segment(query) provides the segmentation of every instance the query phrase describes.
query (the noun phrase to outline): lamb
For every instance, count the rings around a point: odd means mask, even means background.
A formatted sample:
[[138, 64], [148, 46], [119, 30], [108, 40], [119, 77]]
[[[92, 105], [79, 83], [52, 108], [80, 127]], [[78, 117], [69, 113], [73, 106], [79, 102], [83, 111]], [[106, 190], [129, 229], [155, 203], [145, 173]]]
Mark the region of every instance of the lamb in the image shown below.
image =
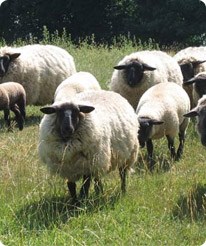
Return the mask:
[[136, 52], [124, 57], [119, 63], [118, 66], [114, 67], [115, 71], [113, 73], [109, 87], [109, 89], [116, 92], [120, 94], [128, 100], [135, 110], [140, 99], [143, 94], [147, 89], [156, 84], [163, 82], [169, 82], [173, 81], [182, 87], [183, 79], [182, 74], [179, 66], [175, 60], [164, 52], [158, 51], [152, 50], [154, 51], [142, 51]]
[[11, 81], [17, 82], [23, 85], [27, 95], [27, 104], [44, 105], [52, 102], [54, 93], [58, 85], [64, 80], [68, 77], [76, 72], [76, 70], [73, 58], [67, 51], [56, 46], [50, 45], [42, 45], [36, 44], [34, 45], [30, 45], [19, 47], [9, 47], [5, 46], [0, 49], [0, 83]]
[[185, 86], [192, 85], [192, 93], [193, 105], [197, 105], [198, 101], [202, 96], [206, 94], [206, 70], [205, 72], [201, 72], [199, 73], [189, 80], [184, 82], [184, 84]]
[[191, 110], [191, 111], [186, 114], [183, 115], [186, 117], [197, 117], [196, 129], [201, 139], [201, 141], [202, 145], [206, 147], [206, 95], [203, 95], [202, 98], [199, 99], [198, 102], [197, 106]]
[[202, 46], [198, 47], [188, 47], [180, 51], [174, 55], [174, 59], [177, 61], [180, 66], [183, 75], [183, 79], [184, 83], [183, 83], [183, 87], [189, 95], [191, 103], [191, 107], [195, 106], [197, 102], [194, 102], [193, 97], [193, 86], [186, 84], [185, 83], [185, 82], [189, 80], [199, 73], [205, 71], [206, 71], [206, 47]]
[[125, 193], [125, 185], [127, 169], [137, 161], [137, 157], [139, 146], [137, 134], [139, 127], [138, 121], [135, 112], [129, 103], [122, 97], [118, 94], [114, 92], [101, 90], [97, 91], [86, 91], [78, 94], [70, 101], [63, 102], [59, 101], [50, 106], [41, 108], [41, 110], [45, 115], [40, 124], [40, 133], [38, 149], [38, 154], [41, 161], [47, 165], [52, 173], [58, 173], [64, 178], [68, 179], [68, 187], [74, 204], [77, 201], [76, 188], [75, 182], [82, 177], [84, 182], [80, 191], [80, 197], [87, 196], [92, 175], [94, 178], [96, 191], [101, 191], [101, 183], [100, 179], [102, 175], [108, 173], [113, 170], [118, 168], [120, 173], [121, 181], [121, 188], [123, 193]]
[[70, 99], [78, 93], [82, 92], [86, 90], [100, 90], [101, 88], [98, 82], [94, 76], [91, 73], [87, 72], [79, 72], [74, 74], [62, 82], [57, 88], [54, 95], [54, 101], [64, 101]]
[[[152, 165], [152, 160], [153, 148], [152, 139], [160, 139], [166, 135], [168, 142], [168, 147], [171, 153], [172, 158], [179, 160], [182, 154], [184, 145], [186, 129], [188, 125], [188, 118], [184, 118], [183, 115], [190, 111], [190, 102], [189, 98], [187, 94], [183, 88], [176, 84], [171, 82], [172, 83], [162, 83], [155, 85], [149, 89], [145, 92], [140, 100], [136, 110], [140, 126], [139, 133], [139, 138], [140, 146], [144, 147], [146, 142], [146, 144], [149, 158]], [[174, 143], [174, 137], [179, 133], [179, 146], [176, 154]]]
[[10, 110], [14, 112], [19, 129], [20, 130], [24, 129], [23, 128], [23, 124], [25, 119], [26, 113], [26, 109], [25, 111], [26, 105], [26, 94], [24, 89], [23, 86], [18, 83], [12, 82], [8, 82], [6, 83], [0, 84], [0, 110], [4, 110], [4, 118], [7, 123], [7, 124], [10, 129]]

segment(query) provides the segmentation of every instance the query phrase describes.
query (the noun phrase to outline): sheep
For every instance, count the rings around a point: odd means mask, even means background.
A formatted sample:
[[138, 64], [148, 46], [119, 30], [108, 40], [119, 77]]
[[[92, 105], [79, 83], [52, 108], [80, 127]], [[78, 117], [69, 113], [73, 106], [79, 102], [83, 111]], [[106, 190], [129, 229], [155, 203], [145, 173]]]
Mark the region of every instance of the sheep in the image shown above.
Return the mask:
[[154, 51], [142, 51], [136, 52], [124, 57], [118, 64], [119, 65], [114, 67], [114, 71], [109, 85], [109, 89], [118, 93], [119, 93], [128, 100], [135, 110], [140, 99], [140, 98], [146, 90], [157, 83], [175, 81], [178, 85], [182, 86], [183, 80], [182, 74], [179, 66], [175, 60], [164, 52], [158, 51], [152, 50]]
[[[140, 126], [139, 131], [139, 142], [141, 147], [144, 147], [146, 142], [146, 144], [149, 158], [152, 165], [152, 160], [153, 148], [152, 139], [160, 139], [166, 135], [168, 142], [168, 147], [171, 153], [171, 157], [176, 160], [179, 160], [182, 154], [184, 145], [186, 129], [189, 121], [188, 119], [183, 117], [190, 109], [190, 101], [188, 96], [184, 89], [175, 83], [162, 83], [155, 85], [146, 91], [141, 98], [137, 107], [136, 111], [138, 118]], [[175, 152], [174, 137], [179, 133], [179, 146], [177, 152]]]
[[0, 85], [0, 110], [4, 110], [4, 118], [7, 123], [7, 124], [10, 129], [10, 110], [14, 112], [19, 129], [20, 130], [24, 129], [23, 128], [23, 124], [25, 119], [26, 113], [26, 94], [24, 89], [23, 86], [18, 83], [14, 82], [9, 82], [1, 84]]
[[189, 80], [184, 82], [184, 84], [185, 86], [192, 85], [192, 91], [193, 105], [197, 105], [198, 101], [202, 96], [206, 94], [206, 70], [205, 72], [201, 72], [199, 73]]
[[197, 117], [196, 130], [199, 135], [200, 136], [202, 145], [206, 147], [206, 95], [203, 95], [202, 98], [199, 99], [198, 102], [197, 106], [191, 110], [191, 111], [186, 114], [184, 114], [184, 117]]
[[33, 45], [29, 45], [20, 47], [9, 47], [5, 46], [0, 49], [0, 83], [11, 81], [17, 82], [23, 85], [27, 95], [27, 104], [44, 105], [52, 102], [54, 93], [58, 85], [64, 80], [76, 72], [76, 70], [73, 58], [67, 51], [56, 46], [50, 45], [42, 45], [37, 44]]
[[189, 80], [199, 73], [205, 71], [206, 71], [206, 47], [201, 46], [199, 47], [188, 47], [180, 51], [173, 56], [174, 58], [178, 63], [181, 69], [183, 77], [183, 87], [189, 95], [191, 103], [191, 107], [195, 106], [197, 102], [194, 102], [193, 97], [193, 86], [186, 84], [185, 82]]
[[100, 90], [101, 88], [98, 82], [94, 76], [90, 73], [88, 72], [79, 72], [74, 74], [62, 82], [57, 88], [54, 95], [54, 101], [64, 101], [68, 99], [70, 99], [78, 93], [82, 92], [86, 90]]
[[100, 177], [118, 167], [121, 179], [121, 189], [124, 194], [127, 169], [137, 161], [137, 156], [139, 148], [139, 144], [137, 134], [139, 127], [138, 121], [135, 112], [129, 103], [122, 97], [118, 93], [101, 90], [98, 91], [86, 91], [78, 94], [70, 101], [60, 102], [62, 101], [55, 102], [53, 105], [41, 108], [41, 111], [45, 114], [40, 124], [40, 133], [38, 149], [38, 154], [41, 161], [47, 165], [52, 173], [58, 173], [64, 178], [68, 179], [68, 187], [74, 204], [77, 201], [76, 188], [75, 182], [83, 177], [83, 184], [80, 191], [80, 198], [88, 196], [88, 190], [92, 175], [95, 181], [95, 191], [101, 191], [101, 184]]

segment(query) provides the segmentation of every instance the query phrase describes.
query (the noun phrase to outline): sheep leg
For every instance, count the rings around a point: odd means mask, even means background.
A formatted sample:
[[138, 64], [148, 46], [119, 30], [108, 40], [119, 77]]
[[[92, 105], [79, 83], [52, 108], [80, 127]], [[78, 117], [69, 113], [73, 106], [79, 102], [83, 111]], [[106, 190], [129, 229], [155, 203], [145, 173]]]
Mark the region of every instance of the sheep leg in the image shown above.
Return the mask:
[[180, 143], [177, 151], [176, 160], [178, 161], [180, 159], [183, 152], [183, 150], [185, 139], [185, 131], [180, 131], [179, 134], [179, 141]]
[[22, 130], [23, 128], [23, 121], [24, 123], [23, 117], [22, 117], [18, 106], [17, 105], [13, 105], [12, 104], [11, 109], [14, 113], [16, 117], [17, 125], [18, 123], [19, 130]]
[[151, 139], [148, 139], [146, 143], [148, 155], [148, 159], [149, 167], [151, 167], [152, 168], [155, 164], [155, 160], [152, 159], [153, 153], [153, 144]]
[[76, 189], [76, 183], [72, 182], [70, 182], [68, 181], [67, 183], [69, 191], [71, 195], [72, 199], [72, 204], [76, 204], [78, 202], [77, 198]]
[[4, 109], [4, 119], [7, 123], [9, 129], [10, 127], [10, 113], [9, 109]]
[[80, 192], [80, 197], [81, 199], [84, 198], [88, 197], [88, 193], [91, 181], [91, 175], [84, 175], [83, 178], [83, 182]]
[[97, 179], [99, 178], [94, 178], [94, 183], [95, 181], [94, 186], [94, 187], [96, 195], [99, 195], [100, 192], [103, 193], [103, 186], [101, 180]]
[[150, 159], [152, 159], [153, 151], [153, 147], [152, 140], [150, 139], [148, 139], [146, 143], [148, 155]]
[[173, 138], [168, 135], [166, 135], [168, 142], [168, 147], [171, 153], [171, 157], [174, 159], [175, 159], [176, 153], [175, 153], [174, 138]]
[[21, 114], [21, 115], [25, 121], [26, 114], [26, 110], [25, 106], [26, 104], [25, 99], [21, 98], [17, 103], [18, 108], [19, 106], [19, 110]]
[[126, 192], [126, 178], [127, 168], [125, 167], [120, 167], [119, 170], [119, 172], [121, 180], [121, 188], [122, 194], [125, 194]]

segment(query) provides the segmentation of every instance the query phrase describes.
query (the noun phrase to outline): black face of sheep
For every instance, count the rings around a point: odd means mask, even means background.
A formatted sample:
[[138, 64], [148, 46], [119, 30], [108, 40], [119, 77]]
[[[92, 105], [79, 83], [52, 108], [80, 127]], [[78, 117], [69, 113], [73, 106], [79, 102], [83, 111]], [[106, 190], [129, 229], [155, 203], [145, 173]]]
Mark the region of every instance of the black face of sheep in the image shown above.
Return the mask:
[[189, 80], [184, 82], [184, 85], [190, 85], [194, 83], [195, 84], [195, 88], [200, 98], [204, 95], [206, 94], [206, 72], [205, 74], [201, 74], [196, 77], [193, 78]]
[[194, 77], [194, 69], [200, 64], [206, 62], [206, 60], [202, 60], [204, 61], [198, 61], [188, 62], [180, 65], [181, 70], [182, 72], [184, 82], [185, 81], [186, 81]]
[[11, 62], [20, 56], [20, 53], [16, 53], [12, 54], [7, 54], [3, 56], [0, 56], [0, 77], [3, 77], [6, 73], [8, 70], [10, 62]]
[[46, 107], [40, 109], [43, 113], [48, 114], [56, 113], [59, 127], [60, 134], [63, 139], [63, 140], [68, 141], [71, 137], [78, 127], [80, 119], [83, 115], [83, 113], [88, 113], [92, 112], [95, 108], [91, 106], [83, 105], [76, 105], [69, 103], [64, 103], [60, 105], [54, 105]]
[[147, 142], [149, 138], [150, 134], [151, 136], [152, 126], [155, 125], [159, 125], [164, 123], [161, 121], [154, 120], [149, 118], [141, 117], [138, 118], [138, 119], [140, 126], [138, 134], [139, 144], [140, 142], [140, 146], [142, 149], [145, 145], [145, 142]]
[[201, 138], [201, 141], [202, 145], [206, 147], [206, 107], [202, 107], [198, 106], [200, 107], [196, 107], [193, 109], [188, 113], [183, 116], [188, 117], [197, 117], [197, 130]]
[[152, 71], [156, 69], [146, 64], [140, 63], [136, 61], [133, 61], [129, 63], [128, 64], [115, 66], [114, 69], [121, 70], [125, 70], [125, 71], [127, 82], [130, 87], [133, 87], [137, 85], [141, 80], [143, 76], [144, 71]]

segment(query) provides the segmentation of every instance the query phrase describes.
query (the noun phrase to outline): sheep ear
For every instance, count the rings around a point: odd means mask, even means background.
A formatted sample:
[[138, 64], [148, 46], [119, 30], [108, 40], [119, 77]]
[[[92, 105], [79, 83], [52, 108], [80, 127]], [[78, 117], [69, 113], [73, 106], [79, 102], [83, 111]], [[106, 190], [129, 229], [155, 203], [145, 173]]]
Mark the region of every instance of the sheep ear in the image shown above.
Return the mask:
[[183, 82], [183, 85], [187, 85], [185, 86], [190, 85], [196, 82], [197, 79], [194, 77], [188, 80]]
[[22, 54], [20, 53], [14, 53], [12, 54], [8, 54], [10, 58], [11, 61], [15, 60], [17, 58]]
[[119, 66], [115, 66], [114, 69], [121, 70], [128, 68], [127, 67], [127, 65], [117, 65]]
[[160, 125], [164, 123], [165, 122], [161, 121], [151, 119], [149, 123], [153, 125]]
[[153, 71], [157, 69], [153, 67], [152, 67], [147, 64], [143, 63], [142, 66], [143, 66], [143, 70], [146, 71]]
[[206, 62], [206, 60], [202, 60], [204, 61], [195, 61], [191, 62], [194, 68], [198, 66], [200, 64]]
[[40, 108], [40, 111], [44, 113], [45, 114], [49, 114], [56, 113], [56, 107], [52, 106], [50, 106], [46, 107]]
[[88, 113], [92, 112], [95, 108], [91, 106], [83, 105], [78, 105], [80, 112], [84, 113]]
[[198, 116], [198, 112], [197, 108], [192, 109], [189, 113], [188, 111], [188, 113], [183, 115], [185, 117], [194, 117]]

